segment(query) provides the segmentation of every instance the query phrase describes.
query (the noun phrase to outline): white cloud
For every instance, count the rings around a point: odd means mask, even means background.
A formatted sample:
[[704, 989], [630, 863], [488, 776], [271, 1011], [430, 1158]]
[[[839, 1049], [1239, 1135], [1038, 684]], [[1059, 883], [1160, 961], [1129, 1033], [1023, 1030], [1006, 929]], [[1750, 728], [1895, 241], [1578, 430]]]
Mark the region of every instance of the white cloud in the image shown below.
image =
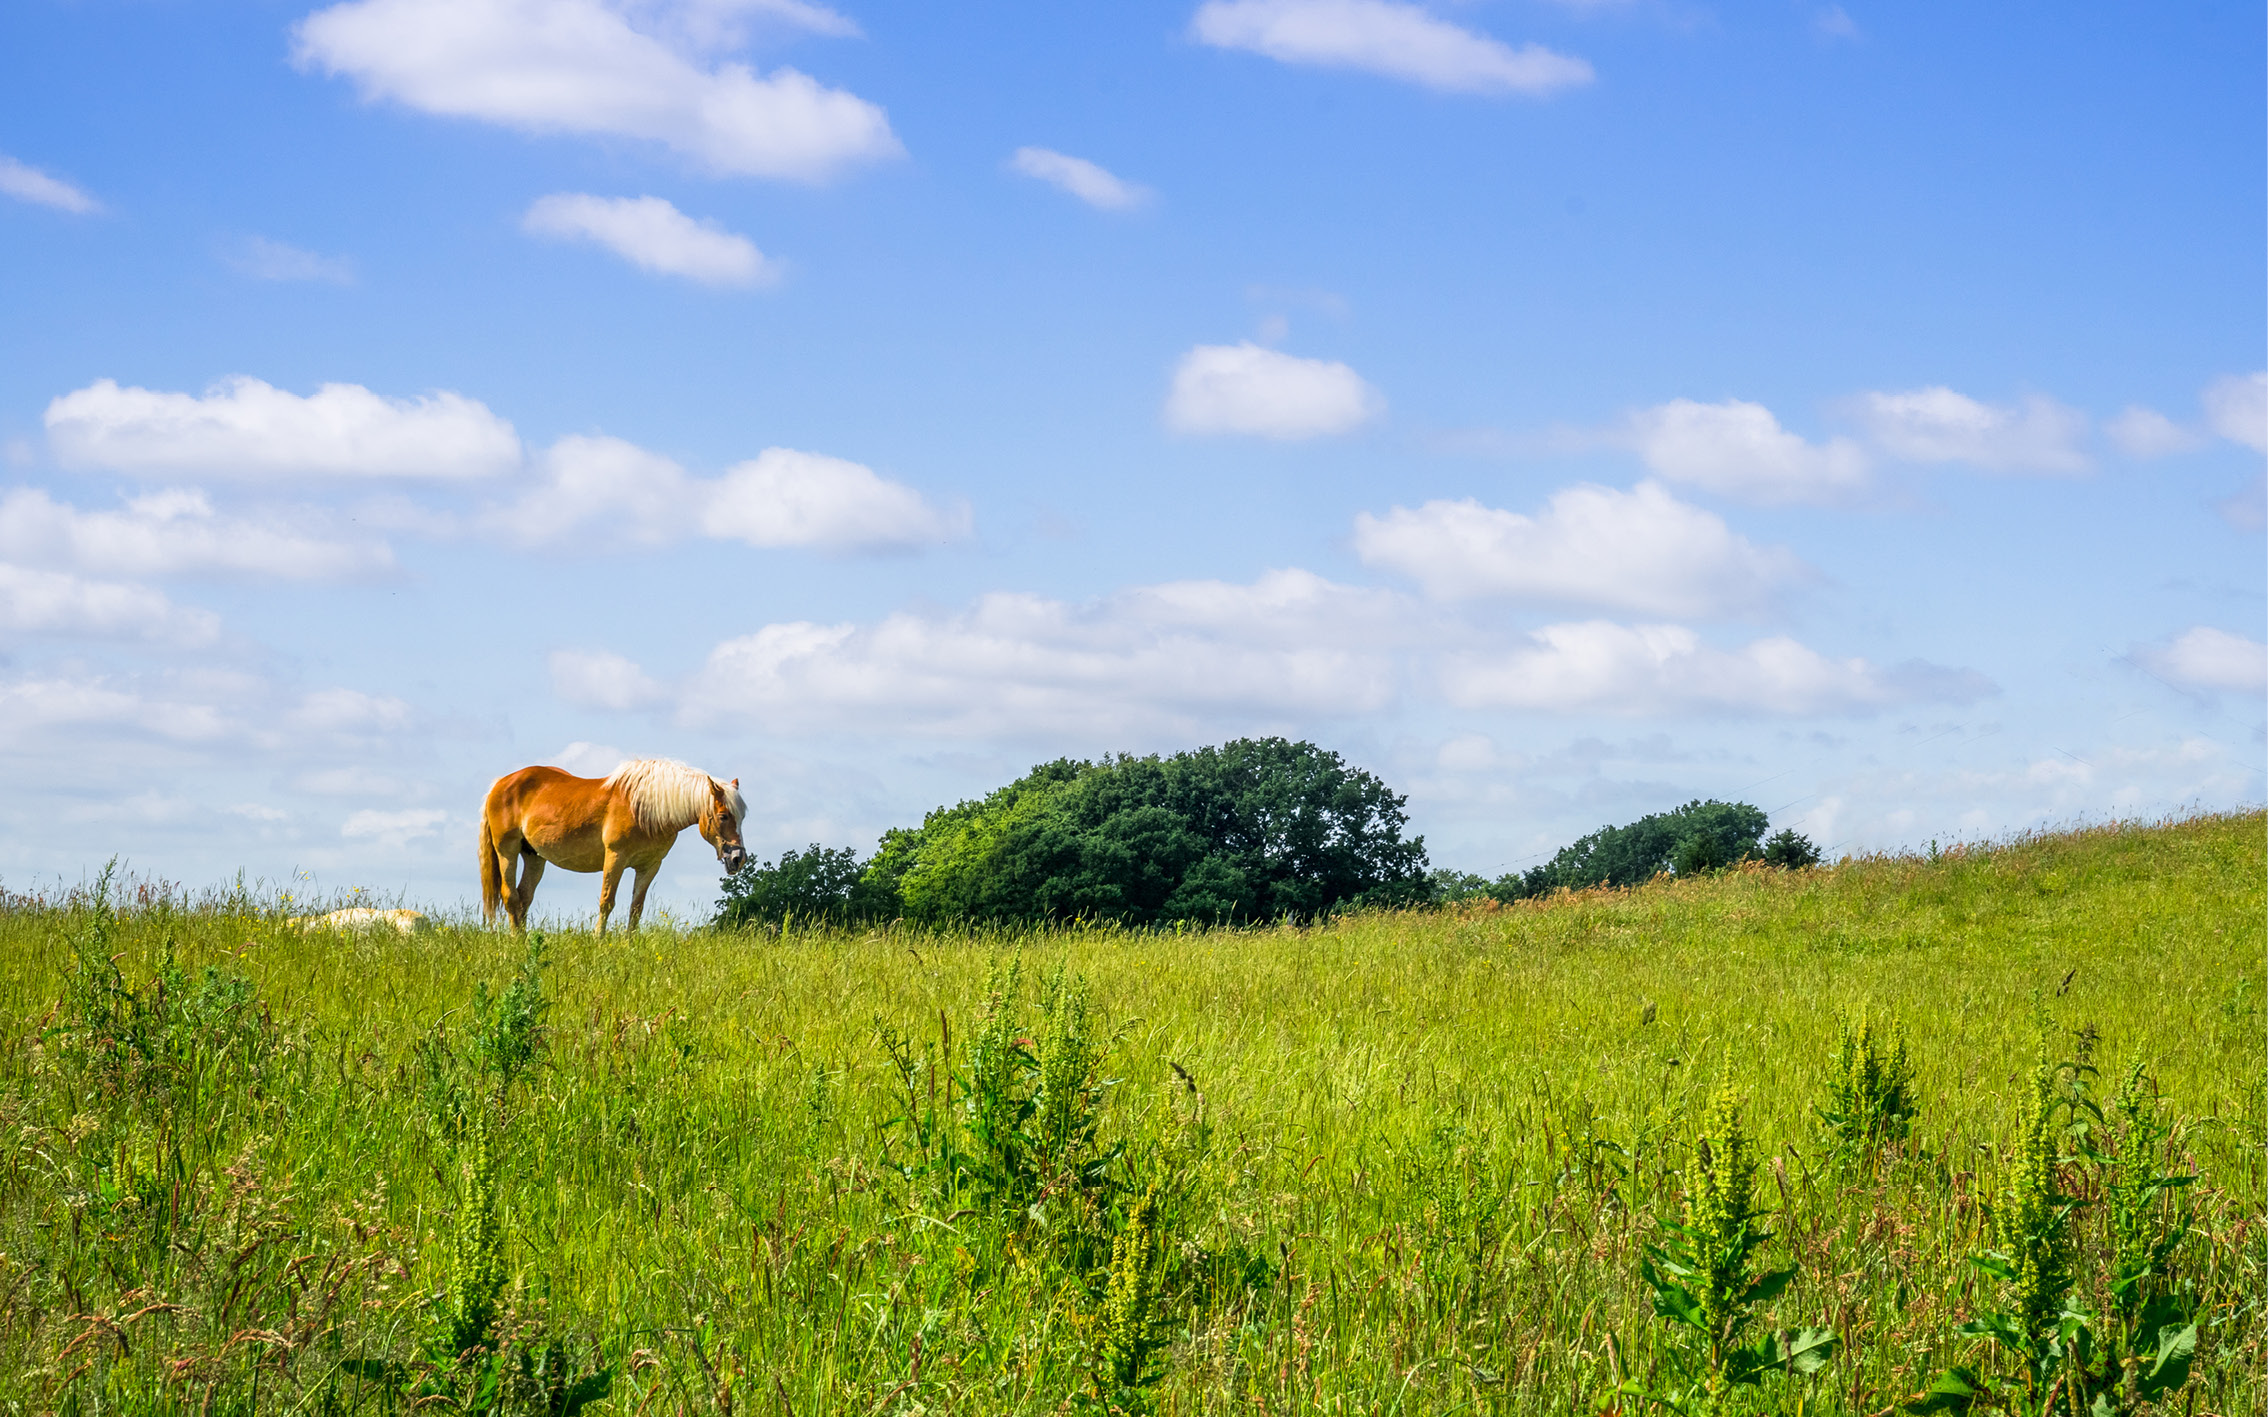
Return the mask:
[[2179, 687], [2190, 689], [2225, 689], [2260, 694], [2268, 691], [2268, 644], [2210, 627], [2200, 626], [2189, 629], [2164, 646], [2136, 649], [2134, 659], [2155, 675]]
[[966, 506], [941, 507], [907, 485], [883, 478], [857, 462], [774, 447], [710, 480], [694, 479], [669, 458], [614, 437], [576, 435], [559, 440], [540, 459], [541, 481], [516, 503], [489, 513], [489, 525], [513, 539], [536, 545], [564, 540], [589, 527], [611, 540], [656, 547], [696, 534], [769, 549], [801, 547], [844, 553], [907, 550], [968, 536], [972, 522]]
[[0, 562], [0, 633], [141, 639], [189, 649], [205, 645], [217, 638], [219, 619], [207, 611], [177, 607], [159, 591], [136, 585], [84, 579], [64, 573], [38, 570]]
[[1870, 392], [1859, 397], [1856, 409], [1875, 441], [1891, 456], [1912, 462], [1964, 462], [1993, 471], [2082, 472], [2091, 465], [2079, 442], [2088, 430], [2086, 415], [2043, 396], [2031, 396], [2014, 405], [1988, 405], [1940, 385], [1897, 393]]
[[413, 713], [406, 701], [392, 695], [375, 695], [352, 689], [338, 687], [306, 692], [286, 719], [293, 727], [320, 734], [364, 738], [398, 731], [410, 725]]
[[623, 137], [658, 142], [717, 174], [821, 181], [854, 164], [896, 156], [902, 151], [882, 108], [786, 67], [762, 76], [741, 62], [710, 62], [700, 50], [737, 42], [737, 15], [753, 9], [807, 21], [804, 27], [843, 33], [841, 17], [812, 4], [755, 6], [642, 4], [611, 0], [350, 0], [310, 14], [293, 31], [296, 63], [353, 79], [367, 99], [388, 99], [428, 113], [482, 120], [533, 133]]
[[2201, 395], [2210, 427], [2220, 436], [2261, 452], [2268, 452], [2268, 371], [2253, 374], [2224, 376], [2209, 384]]
[[708, 220], [696, 221], [660, 197], [603, 198], [586, 194], [560, 193], [539, 198], [526, 213], [522, 227], [532, 234], [565, 240], [586, 240], [605, 247], [640, 268], [712, 285], [747, 287], [773, 283], [780, 275], [779, 264], [768, 260], [750, 241]]
[[712, 538], [738, 540], [760, 548], [811, 547], [840, 552], [906, 549], [959, 539], [969, 534], [970, 518], [966, 508], [939, 508], [909, 486], [882, 478], [862, 465], [842, 459], [784, 448], [769, 448], [754, 459], [733, 466], [708, 491], [700, 516], [700, 529]]
[[356, 384], [330, 383], [305, 398], [242, 375], [211, 386], [203, 396], [126, 387], [106, 378], [51, 401], [44, 416], [55, 455], [67, 465], [160, 476], [187, 474], [278, 479], [296, 474], [343, 478], [463, 479], [509, 472], [520, 463], [520, 446], [512, 426], [477, 401], [444, 390], [414, 399], [388, 399]]
[[391, 551], [383, 542], [334, 540], [273, 522], [217, 516], [204, 493], [192, 490], [161, 491], [129, 500], [120, 511], [86, 511], [55, 501], [39, 489], [17, 488], [0, 497], [0, 554], [16, 561], [95, 573], [141, 577], [193, 574], [244, 575], [299, 580], [343, 579], [382, 573], [394, 565]]
[[100, 209], [100, 204], [79, 188], [9, 156], [0, 153], [0, 193], [27, 202], [78, 214], [91, 213]]
[[1206, 0], [1191, 19], [1190, 34], [1198, 41], [1222, 48], [1256, 52], [1285, 63], [1361, 70], [1452, 92], [1541, 96], [1590, 82], [1595, 74], [1587, 62], [1531, 43], [1514, 47], [1438, 18], [1419, 6], [1386, 0]]
[[1547, 626], [1531, 634], [1528, 644], [1508, 653], [1452, 655], [1444, 668], [1443, 685], [1450, 702], [1464, 708], [1506, 708], [1639, 716], [1704, 712], [1808, 716], [1870, 712], [1896, 702], [1922, 698], [1967, 701], [1992, 690], [1976, 675], [1917, 664], [1886, 671], [1860, 658], [1832, 660], [1786, 636], [1763, 637], [1731, 651], [1708, 646], [1691, 629], [1673, 625], [1627, 625], [1592, 621]]
[[367, 841], [384, 848], [401, 848], [418, 839], [439, 835], [448, 815], [444, 810], [435, 808], [410, 808], [393, 810], [363, 809], [350, 814], [340, 826], [340, 835], [349, 840]]
[[680, 539], [695, 517], [695, 496], [691, 481], [675, 461], [622, 439], [599, 435], [570, 435], [555, 442], [537, 461], [537, 482], [514, 505], [491, 512], [490, 525], [512, 539], [534, 545], [564, 540], [584, 526], [599, 525], [607, 539], [652, 547]]
[[2104, 425], [2104, 431], [2116, 447], [2129, 456], [2139, 459], [2153, 459], [2194, 449], [2202, 441], [2196, 433], [2155, 410], [2137, 405], [2131, 405]]
[[304, 772], [293, 778], [292, 785], [296, 790], [321, 797], [378, 798], [399, 798], [417, 794], [421, 786], [392, 775], [376, 772], [358, 763]]
[[548, 662], [554, 693], [564, 701], [581, 706], [617, 711], [626, 711], [655, 705], [668, 697], [666, 688], [643, 672], [635, 663], [620, 655], [601, 651], [558, 650], [551, 653]]
[[1377, 712], [1394, 698], [1393, 659], [1377, 631], [1396, 617], [1398, 600], [1384, 593], [1337, 586], [1302, 571], [1279, 571], [1250, 586], [1208, 581], [1145, 587], [1082, 606], [1014, 592], [989, 594], [958, 615], [899, 613], [872, 625], [779, 622], [718, 646], [686, 691], [681, 714], [691, 722], [786, 732], [880, 731], [967, 736], [1070, 735], [1084, 741], [1111, 735], [1148, 741], [1222, 723], [1279, 723]]
[[1120, 178], [1093, 162], [1043, 148], [1027, 146], [1019, 148], [1010, 159], [1010, 168], [1019, 173], [1048, 183], [1101, 210], [1122, 211], [1135, 209], [1147, 204], [1154, 195], [1149, 189]]
[[227, 255], [228, 264], [241, 273], [259, 279], [280, 282], [322, 282], [343, 285], [352, 285], [356, 278], [355, 264], [347, 257], [327, 257], [257, 235], [248, 238]]
[[579, 740], [568, 744], [543, 762], [579, 776], [603, 778], [628, 759], [628, 754], [613, 746]]
[[99, 676], [32, 675], [0, 681], [0, 743], [17, 752], [29, 751], [37, 740], [49, 738], [59, 730], [95, 730], [105, 736], [122, 730], [174, 743], [209, 743], [238, 734], [240, 727], [222, 706], [177, 694], [150, 694], [134, 684]]
[[1354, 547], [1365, 563], [1407, 574], [1438, 600], [1498, 596], [1540, 603], [1594, 605], [1642, 614], [1708, 619], [1763, 610], [1780, 588], [1807, 575], [1803, 562], [1783, 548], [1760, 547], [1735, 533], [1717, 515], [1678, 501], [1657, 483], [1646, 482], [1627, 493], [1588, 484], [1562, 490], [1535, 518], [1468, 500], [1428, 502], [1415, 510], [1397, 507], [1382, 517], [1361, 512], [1355, 520]]
[[1768, 408], [1738, 399], [1709, 404], [1681, 398], [1631, 415], [1629, 431], [1645, 464], [1658, 475], [1742, 500], [1769, 505], [1832, 502], [1846, 499], [1865, 488], [1869, 459], [1855, 442], [1841, 437], [1816, 446], [1783, 428]]
[[1288, 441], [1350, 432], [1384, 412], [1384, 398], [1346, 364], [1291, 356], [1248, 342], [1232, 346], [1196, 346], [1177, 365], [1164, 411], [1165, 422], [1177, 432], [1196, 434], [1244, 434]]
[[802, 0], [639, 0], [630, 8], [640, 20], [671, 41], [691, 50], [720, 50], [740, 47], [747, 42], [752, 19], [829, 37], [859, 37], [862, 31], [854, 21], [834, 10]]

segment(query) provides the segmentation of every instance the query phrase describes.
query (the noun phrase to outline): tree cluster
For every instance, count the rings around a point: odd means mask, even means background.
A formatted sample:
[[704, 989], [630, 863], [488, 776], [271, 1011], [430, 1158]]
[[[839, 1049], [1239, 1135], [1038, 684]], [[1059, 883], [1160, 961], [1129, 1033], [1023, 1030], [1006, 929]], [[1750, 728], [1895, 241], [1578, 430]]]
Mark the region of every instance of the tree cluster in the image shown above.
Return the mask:
[[1750, 804], [1695, 800], [1670, 812], [1652, 814], [1624, 826], [1604, 826], [1560, 850], [1548, 862], [1489, 881], [1477, 875], [1434, 872], [1434, 895], [1445, 900], [1486, 896], [1507, 902], [1569, 889], [1636, 886], [1668, 870], [1680, 876], [1704, 874], [1755, 859], [1792, 870], [1817, 865], [1821, 854], [1807, 838], [1789, 828], [1764, 839], [1770, 821], [1764, 812]]
[[1404, 800], [1373, 775], [1310, 743], [1265, 737], [1170, 755], [1048, 762], [986, 797], [931, 811], [919, 827], [886, 832], [873, 858], [860, 865], [848, 850], [787, 852], [773, 865], [754, 861], [726, 881], [720, 924], [773, 923], [792, 915], [796, 919], [1031, 922], [1105, 919], [1138, 926], [1315, 917], [1352, 906], [1418, 904], [1431, 898], [1423, 839], [1404, 839]]

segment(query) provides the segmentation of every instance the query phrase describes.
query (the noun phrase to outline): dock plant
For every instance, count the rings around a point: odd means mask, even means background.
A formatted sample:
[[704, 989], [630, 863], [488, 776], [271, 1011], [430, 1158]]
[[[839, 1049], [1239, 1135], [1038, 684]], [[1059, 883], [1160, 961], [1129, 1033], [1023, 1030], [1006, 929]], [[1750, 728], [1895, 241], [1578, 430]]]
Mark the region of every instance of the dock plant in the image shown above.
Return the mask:
[[1831, 1358], [1839, 1340], [1832, 1330], [1819, 1327], [1768, 1331], [1748, 1337], [1759, 1308], [1780, 1297], [1799, 1273], [1796, 1265], [1759, 1272], [1759, 1252], [1771, 1238], [1756, 1203], [1757, 1164], [1739, 1096], [1729, 1078], [1721, 1083], [1697, 1136], [1684, 1180], [1684, 1222], [1662, 1221], [1662, 1241], [1647, 1248], [1639, 1269], [1653, 1296], [1654, 1314], [1670, 1323], [1678, 1336], [1672, 1383], [1654, 1390], [1630, 1380], [1622, 1391], [1682, 1413], [1711, 1417], [1733, 1410], [1735, 1389], [1759, 1387], [1772, 1374], [1802, 1377], [1815, 1373]]

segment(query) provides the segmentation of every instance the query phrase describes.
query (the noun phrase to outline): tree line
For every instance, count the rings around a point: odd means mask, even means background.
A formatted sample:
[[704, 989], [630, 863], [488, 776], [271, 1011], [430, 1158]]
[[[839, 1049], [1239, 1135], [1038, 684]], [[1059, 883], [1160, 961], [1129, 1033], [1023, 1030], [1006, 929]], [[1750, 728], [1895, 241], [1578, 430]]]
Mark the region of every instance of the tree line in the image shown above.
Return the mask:
[[1817, 863], [1818, 851], [1792, 830], [1763, 839], [1769, 820], [1753, 805], [1703, 801], [1586, 835], [1540, 866], [1496, 878], [1429, 867], [1423, 837], [1405, 837], [1405, 799], [1377, 777], [1313, 743], [1268, 737], [1162, 755], [1053, 760], [983, 797], [928, 812], [920, 826], [887, 830], [871, 857], [820, 845], [749, 863], [726, 879], [717, 918], [721, 925], [777, 924], [784, 920], [1042, 923], [1088, 918], [1140, 927], [1314, 918], [1349, 909], [1422, 906], [1485, 897], [1511, 901], [1570, 887], [1637, 884], [1665, 870], [1691, 876], [1757, 858], [1793, 868]]

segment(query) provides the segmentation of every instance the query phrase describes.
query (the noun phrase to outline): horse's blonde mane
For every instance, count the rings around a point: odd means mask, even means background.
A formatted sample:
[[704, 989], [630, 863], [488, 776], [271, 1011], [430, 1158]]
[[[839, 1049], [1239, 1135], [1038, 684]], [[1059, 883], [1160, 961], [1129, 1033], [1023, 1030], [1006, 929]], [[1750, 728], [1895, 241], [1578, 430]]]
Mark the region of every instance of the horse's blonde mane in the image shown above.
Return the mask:
[[639, 825], [650, 829], [671, 830], [697, 822], [710, 807], [712, 790], [721, 788], [736, 824], [746, 819], [746, 804], [741, 792], [682, 762], [666, 759], [633, 759], [618, 766], [605, 780], [605, 785], [629, 796]]

